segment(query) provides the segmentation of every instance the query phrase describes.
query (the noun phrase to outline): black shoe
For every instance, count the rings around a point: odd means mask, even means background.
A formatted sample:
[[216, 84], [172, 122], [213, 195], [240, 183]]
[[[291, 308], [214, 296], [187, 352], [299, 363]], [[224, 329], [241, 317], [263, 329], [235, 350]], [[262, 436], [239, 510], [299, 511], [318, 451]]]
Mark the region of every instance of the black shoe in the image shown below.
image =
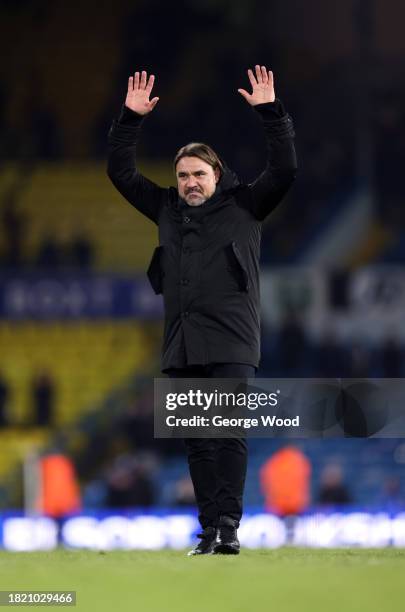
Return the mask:
[[214, 554], [239, 554], [240, 550], [240, 544], [237, 535], [237, 529], [239, 525], [238, 521], [226, 516], [222, 516], [219, 521], [217, 541], [214, 546]]
[[217, 533], [217, 529], [211, 526], [207, 526], [201, 533], [197, 534], [197, 537], [200, 538], [200, 541], [194, 549], [188, 552], [188, 556], [200, 555], [205, 554], [213, 554], [214, 546], [216, 541]]

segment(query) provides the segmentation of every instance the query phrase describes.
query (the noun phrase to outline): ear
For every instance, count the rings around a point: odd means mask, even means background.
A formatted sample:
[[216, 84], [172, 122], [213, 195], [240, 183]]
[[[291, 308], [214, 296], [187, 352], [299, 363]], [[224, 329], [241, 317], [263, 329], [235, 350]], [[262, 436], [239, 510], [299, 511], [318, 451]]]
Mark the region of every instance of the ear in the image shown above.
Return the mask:
[[215, 182], [218, 183], [220, 179], [221, 174], [219, 168], [216, 168], [214, 172], [215, 174]]

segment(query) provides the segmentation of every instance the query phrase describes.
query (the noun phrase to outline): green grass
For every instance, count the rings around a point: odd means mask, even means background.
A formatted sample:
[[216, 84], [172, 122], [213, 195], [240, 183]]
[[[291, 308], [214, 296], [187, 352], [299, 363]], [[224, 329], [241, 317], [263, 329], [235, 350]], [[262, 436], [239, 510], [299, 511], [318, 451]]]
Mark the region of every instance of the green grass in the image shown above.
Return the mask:
[[343, 549], [323, 550], [285, 548], [274, 550], [243, 550], [240, 556], [209, 556], [188, 559], [183, 551], [146, 552], [130, 551], [100, 553], [96, 552], [59, 550], [47, 553], [0, 553], [0, 590], [77, 590], [77, 610], [104, 612], [138, 611], [143, 612], [173, 611], [186, 612], [247, 611], [302, 612], [403, 612], [405, 608], [405, 550], [393, 549]]

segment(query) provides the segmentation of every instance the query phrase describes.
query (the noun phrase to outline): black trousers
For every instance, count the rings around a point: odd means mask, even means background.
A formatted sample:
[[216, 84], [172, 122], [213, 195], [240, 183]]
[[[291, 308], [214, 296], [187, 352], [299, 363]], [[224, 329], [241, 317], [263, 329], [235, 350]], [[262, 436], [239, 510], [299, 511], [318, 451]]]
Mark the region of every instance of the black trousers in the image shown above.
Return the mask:
[[[243, 505], [243, 494], [246, 476], [247, 460], [247, 443], [245, 439], [223, 438], [212, 438], [204, 439], [189, 438], [184, 440], [186, 448], [190, 473], [194, 488], [199, 514], [199, 520], [202, 528], [216, 525], [220, 516], [227, 516], [239, 522], [242, 515]], [[170, 378], [253, 378], [256, 371], [255, 367], [250, 365], [229, 363], [203, 365], [180, 369], [172, 369], [167, 372]]]

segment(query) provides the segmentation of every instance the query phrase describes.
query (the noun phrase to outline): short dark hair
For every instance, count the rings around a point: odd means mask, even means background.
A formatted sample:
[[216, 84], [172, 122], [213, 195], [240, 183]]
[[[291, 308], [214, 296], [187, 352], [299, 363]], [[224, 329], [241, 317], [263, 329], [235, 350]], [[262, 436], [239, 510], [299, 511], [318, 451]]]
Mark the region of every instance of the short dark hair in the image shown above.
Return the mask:
[[195, 157], [199, 158], [210, 165], [214, 170], [219, 169], [221, 177], [224, 171], [224, 167], [222, 162], [219, 157], [209, 145], [202, 143], [192, 142], [179, 149], [174, 159], [174, 166], [175, 172], [178, 162], [184, 157]]

